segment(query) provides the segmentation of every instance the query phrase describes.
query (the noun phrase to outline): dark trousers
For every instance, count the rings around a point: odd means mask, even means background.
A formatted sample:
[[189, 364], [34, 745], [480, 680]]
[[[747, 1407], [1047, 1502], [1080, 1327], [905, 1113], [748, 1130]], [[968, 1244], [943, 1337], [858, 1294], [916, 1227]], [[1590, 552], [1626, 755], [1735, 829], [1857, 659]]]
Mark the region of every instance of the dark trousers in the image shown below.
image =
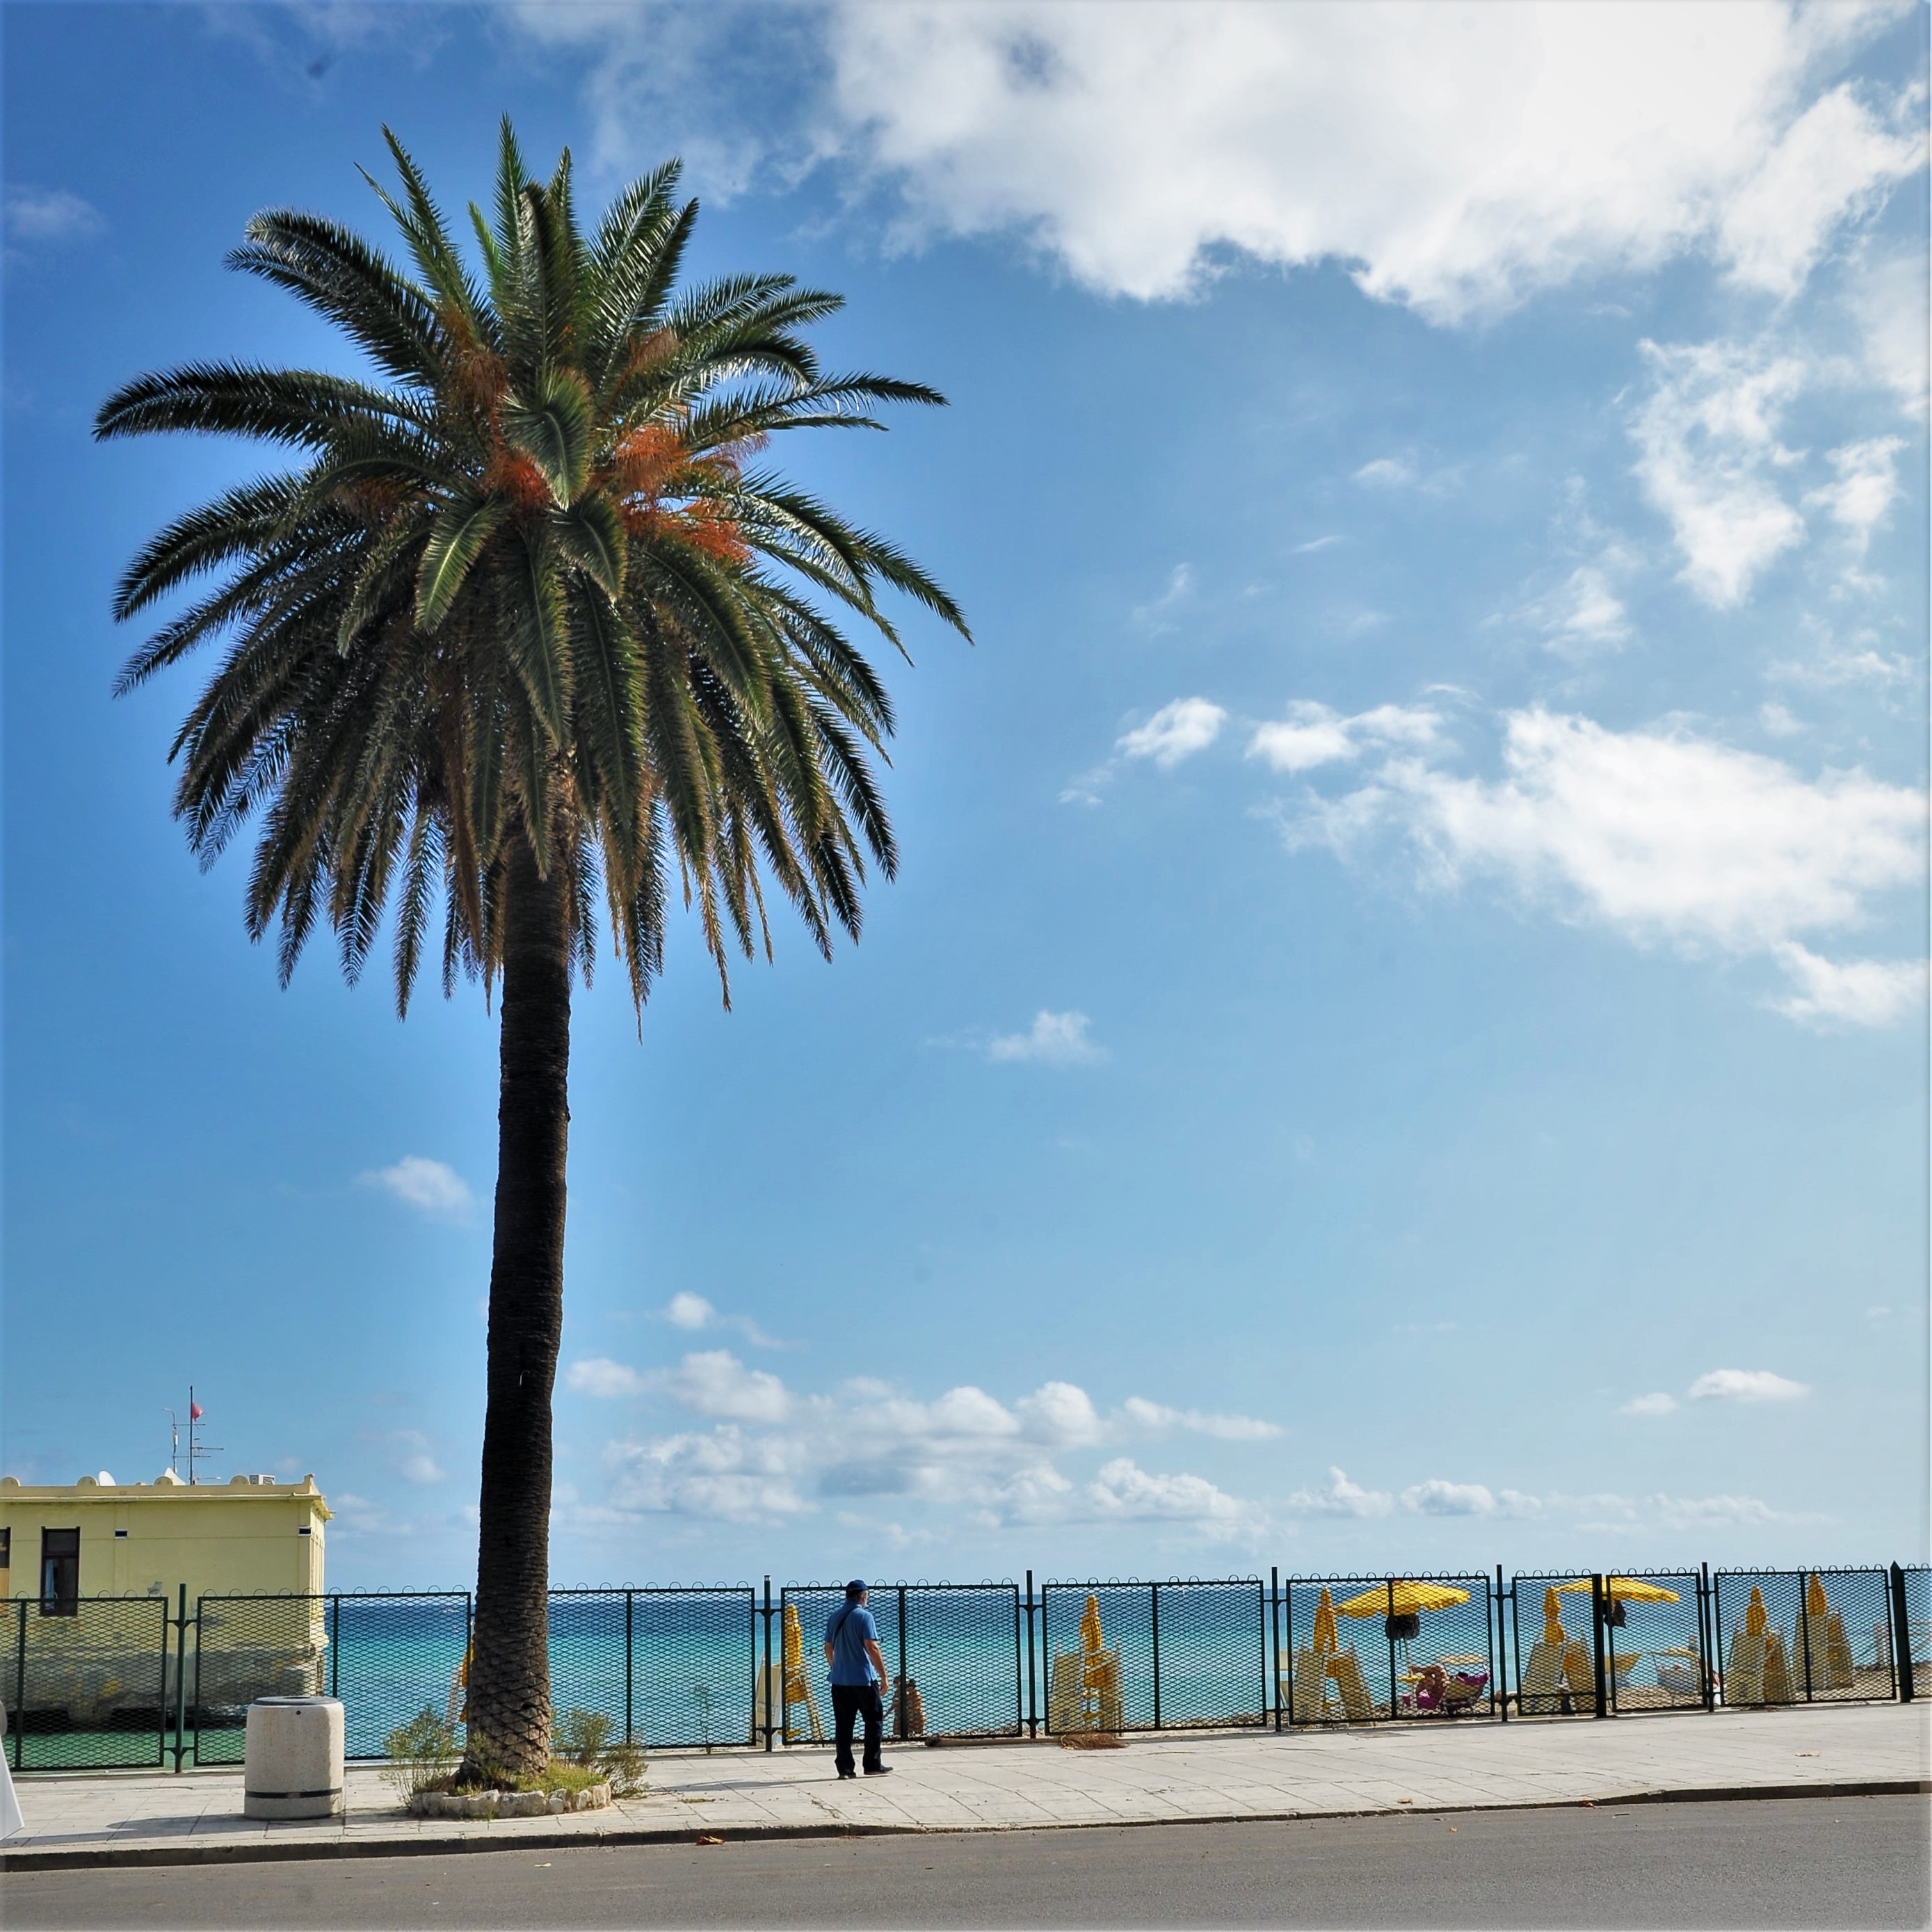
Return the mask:
[[840, 1774], [854, 1772], [853, 1743], [855, 1720], [862, 1718], [865, 1736], [863, 1764], [866, 1772], [874, 1772], [882, 1768], [881, 1744], [884, 1726], [884, 1710], [881, 1695], [877, 1684], [861, 1687], [835, 1684], [831, 1687], [835, 1720], [836, 1765]]

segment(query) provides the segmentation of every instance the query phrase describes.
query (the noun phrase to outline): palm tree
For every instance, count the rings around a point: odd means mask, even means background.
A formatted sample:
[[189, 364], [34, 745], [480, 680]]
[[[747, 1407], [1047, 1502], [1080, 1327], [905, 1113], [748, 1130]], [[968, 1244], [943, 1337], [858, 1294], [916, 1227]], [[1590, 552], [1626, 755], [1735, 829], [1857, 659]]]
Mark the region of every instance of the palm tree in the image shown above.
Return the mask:
[[965, 634], [959, 608], [912, 560], [758, 464], [772, 435], [806, 427], [877, 427], [873, 405], [944, 401], [927, 387], [868, 374], [827, 375], [800, 332], [842, 304], [783, 275], [733, 278], [678, 294], [677, 272], [698, 214], [670, 163], [623, 191], [588, 236], [575, 217], [568, 152], [547, 184], [531, 179], [506, 120], [492, 217], [470, 206], [480, 273], [466, 265], [416, 164], [385, 130], [400, 182], [394, 195], [368, 178], [400, 230], [413, 277], [337, 223], [286, 210], [256, 216], [230, 264], [286, 289], [341, 329], [374, 366], [374, 380], [231, 362], [192, 364], [130, 382], [100, 410], [98, 437], [187, 430], [260, 437], [293, 451], [297, 466], [232, 489], [164, 529], [131, 561], [114, 608], [126, 620], [190, 584], [199, 592], [129, 659], [116, 688], [124, 692], [214, 638], [226, 652], [174, 740], [176, 811], [206, 865], [252, 820], [258, 828], [245, 910], [251, 938], [277, 927], [282, 981], [325, 920], [352, 982], [390, 922], [398, 1010], [404, 1013], [440, 910], [443, 991], [466, 976], [499, 992], [501, 1084], [466, 1780], [541, 1768], [551, 1742], [546, 1620], [552, 1390], [561, 1332], [571, 1002], [575, 976], [590, 979], [601, 898], [640, 1021], [675, 901], [693, 910], [728, 1003], [728, 959], [770, 949], [766, 897], [776, 888], [827, 956], [838, 931], [856, 937], [868, 859], [890, 877], [896, 849], [870, 760], [892, 728], [891, 703], [875, 669], [826, 614], [842, 607], [898, 645], [878, 592], [904, 592]]

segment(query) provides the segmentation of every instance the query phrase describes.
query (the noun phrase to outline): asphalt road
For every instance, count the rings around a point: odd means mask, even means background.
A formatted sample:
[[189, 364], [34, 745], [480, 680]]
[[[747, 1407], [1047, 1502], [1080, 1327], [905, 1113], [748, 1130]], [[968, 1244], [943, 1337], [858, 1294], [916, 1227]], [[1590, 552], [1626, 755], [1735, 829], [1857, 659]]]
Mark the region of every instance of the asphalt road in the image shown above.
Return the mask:
[[1683, 1804], [1264, 1823], [480, 1853], [248, 1865], [27, 1873], [4, 1880], [4, 1920], [13, 1928], [170, 1928], [1012, 1927], [1057, 1926], [1879, 1928], [1927, 1926], [1932, 1873], [1932, 1807], [1918, 1797]]

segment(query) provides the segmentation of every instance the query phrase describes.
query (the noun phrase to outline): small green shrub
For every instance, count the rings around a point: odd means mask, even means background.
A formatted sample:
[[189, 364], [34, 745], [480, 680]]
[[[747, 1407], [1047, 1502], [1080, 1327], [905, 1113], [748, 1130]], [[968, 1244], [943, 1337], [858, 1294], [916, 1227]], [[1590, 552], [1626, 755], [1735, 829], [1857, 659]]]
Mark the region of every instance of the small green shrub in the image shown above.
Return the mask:
[[406, 1802], [421, 1792], [448, 1788], [460, 1756], [454, 1728], [427, 1706], [418, 1717], [388, 1734], [385, 1743], [389, 1759], [383, 1775]]
[[641, 1748], [632, 1743], [616, 1742], [614, 1721], [605, 1714], [573, 1708], [554, 1724], [554, 1759], [544, 1779], [544, 1788], [580, 1789], [590, 1784], [609, 1781], [615, 1796], [626, 1798], [640, 1796], [646, 1786], [646, 1760]]

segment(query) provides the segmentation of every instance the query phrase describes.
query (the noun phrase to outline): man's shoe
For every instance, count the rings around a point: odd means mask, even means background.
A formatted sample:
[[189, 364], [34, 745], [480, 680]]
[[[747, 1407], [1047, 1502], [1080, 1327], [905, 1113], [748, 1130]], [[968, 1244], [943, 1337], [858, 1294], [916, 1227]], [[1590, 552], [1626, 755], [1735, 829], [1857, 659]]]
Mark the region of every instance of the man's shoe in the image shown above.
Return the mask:
[[856, 1778], [857, 1774], [855, 1771], [837, 1771], [836, 1776], [841, 1780]]
[[881, 1766], [878, 1767], [868, 1768], [865, 1774], [869, 1776], [890, 1774], [894, 1767]]

